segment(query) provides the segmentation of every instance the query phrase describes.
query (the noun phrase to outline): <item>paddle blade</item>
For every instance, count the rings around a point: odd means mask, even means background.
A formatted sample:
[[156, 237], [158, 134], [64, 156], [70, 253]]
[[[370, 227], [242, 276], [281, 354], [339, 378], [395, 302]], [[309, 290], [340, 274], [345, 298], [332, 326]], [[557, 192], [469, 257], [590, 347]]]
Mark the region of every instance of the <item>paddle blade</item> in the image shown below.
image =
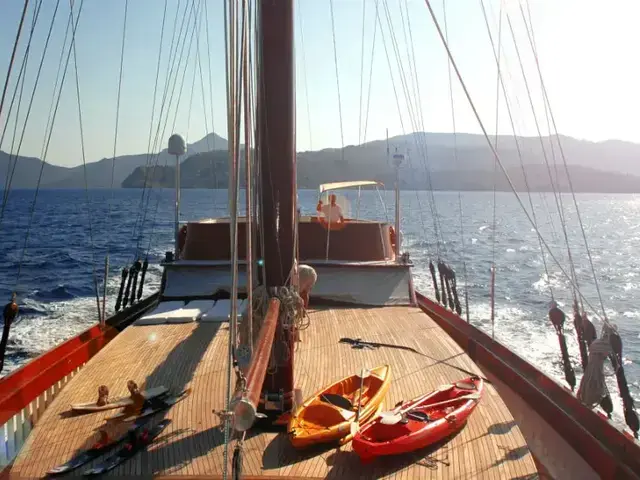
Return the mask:
[[379, 419], [381, 424], [388, 425], [394, 425], [398, 423], [402, 420], [402, 415], [394, 412], [386, 411], [388, 412], [382, 412]]

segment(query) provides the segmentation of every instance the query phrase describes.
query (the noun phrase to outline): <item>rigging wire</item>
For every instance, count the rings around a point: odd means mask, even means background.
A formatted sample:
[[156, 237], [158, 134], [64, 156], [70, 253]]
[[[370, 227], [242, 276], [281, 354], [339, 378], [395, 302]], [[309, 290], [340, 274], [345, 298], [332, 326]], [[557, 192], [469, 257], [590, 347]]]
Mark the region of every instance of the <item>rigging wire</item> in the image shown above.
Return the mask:
[[[24, 87], [26, 79], [26, 70], [30, 53], [31, 43], [39, 15], [42, 0], [40, 0], [34, 11], [30, 33], [25, 52], [10, 104], [2, 134], [0, 137], [0, 149], [1, 149], [11, 116], [16, 97], [18, 94], [18, 101], [17, 105], [10, 151], [9, 161], [7, 163], [7, 170], [5, 176], [5, 184], [3, 193], [3, 197], [8, 196], [8, 190], [9, 176], [12, 164], [12, 153], [14, 150], [17, 133], [18, 131], [19, 119], [24, 91]], [[65, 39], [62, 45], [66, 44], [67, 33], [65, 33]]]
[[[2, 147], [15, 101], [16, 96], [18, 92], [18, 84], [22, 79], [22, 84], [20, 87], [20, 97], [16, 119], [14, 123], [14, 139], [17, 127], [19, 114], [19, 106], [21, 102], [22, 92], [24, 86], [26, 74], [26, 69], [34, 33], [43, 0], [40, 0], [34, 9], [34, 13], [31, 28], [24, 55], [21, 64], [21, 66], [13, 93], [9, 108], [0, 138], [0, 149]], [[6, 180], [8, 179], [9, 171], [8, 169], [5, 181], [5, 191], [6, 189]], [[65, 40], [62, 45], [66, 44], [67, 35], [65, 32]], [[12, 144], [11, 150], [13, 150], [13, 146]]]
[[[575, 293], [577, 286], [574, 275], [575, 269], [572, 258], [567, 230], [563, 215], [564, 210], [561, 196], [558, 185], [557, 189], [553, 179], [550, 166], [538, 120], [536, 115], [531, 92], [522, 61], [519, 48], [517, 44], [514, 29], [510, 17], [507, 12], [506, 17], [513, 40], [516, 53], [526, 89], [536, 128], [542, 149], [543, 157], [551, 184], [559, 216], [561, 220], [561, 225], [567, 249], [573, 288]], [[576, 294], [574, 293], [574, 299], [577, 300]]]
[[[114, 137], [111, 176], [111, 201], [108, 202], [108, 209], [107, 218], [109, 225], [109, 231], [113, 231], [113, 226], [112, 209], [115, 197], [114, 183], [115, 177], [115, 161], [117, 150], [117, 145], [119, 122], [120, 106], [122, 82], [124, 62], [124, 55], [126, 35], [126, 30], [128, 10], [128, 0], [125, 0], [121, 48], [116, 104], [116, 113]], [[111, 242], [107, 242], [107, 248], [106, 255], [108, 258], [111, 248]]]
[[[43, 49], [43, 51], [36, 75], [25, 117], [23, 124], [19, 143], [15, 155], [15, 161], [13, 161], [12, 167], [4, 194], [2, 206], [0, 209], [0, 224], [2, 223], [12, 184], [20, 152], [26, 131], [26, 127], [29, 119], [37, 87], [40, 77], [44, 60], [48, 47], [59, 6], [60, 0], [57, 0]], [[9, 165], [12, 161], [11, 155], [9, 159]]]
[[[420, 112], [419, 120], [415, 112], [411, 107], [413, 103], [408, 88], [408, 83], [402, 61], [389, 9], [386, 0], [383, 0], [383, 4], [391, 38], [392, 45], [396, 59], [401, 84], [409, 112], [409, 120], [414, 131], [424, 130], [424, 123], [421, 105], [417, 105]], [[431, 200], [430, 207], [434, 224], [434, 231], [436, 238], [437, 257], [440, 258], [440, 244], [444, 244], [440, 222], [432, 184], [428, 153], [426, 143], [426, 137], [419, 134], [417, 138], [414, 133], [413, 140], [420, 155], [429, 187], [430, 199]], [[386, 54], [388, 55], [383, 31], [381, 26], [381, 33]], [[400, 105], [398, 99], [396, 99], [398, 109], [400, 116]], [[421, 203], [418, 196], [418, 202], [421, 209]], [[391, 76], [393, 81], [393, 76], [389, 67]]]
[[[229, 150], [229, 159], [231, 163], [231, 153], [234, 141], [232, 129], [232, 116], [234, 112], [231, 106], [232, 93], [230, 89], [232, 82], [230, 77], [233, 73], [230, 59], [233, 57], [233, 39], [229, 36], [233, 34], [232, 24], [235, 20], [233, 16], [233, 0], [229, 0], [223, 2], [224, 8], [225, 71], [225, 75], [227, 110], [227, 134]], [[230, 324], [228, 344], [227, 361], [227, 367], [225, 401], [225, 411], [230, 412], [232, 371], [233, 365], [233, 350], [234, 346], [233, 341], [232, 329]], [[227, 415], [224, 422], [223, 474], [223, 480], [226, 480], [228, 475], [228, 467], [230, 431], [230, 423]], [[234, 248], [233, 237], [230, 231], [231, 250]], [[233, 309], [236, 300], [232, 297], [231, 305]], [[230, 216], [234, 214], [233, 210], [230, 208]], [[229, 180], [231, 180], [231, 170], [229, 173]], [[230, 225], [230, 230], [233, 230], [233, 225]], [[233, 321], [233, 315], [229, 318]], [[231, 190], [234, 189], [230, 183]], [[229, 199], [231, 204], [231, 195]], [[233, 224], [233, 217], [231, 221]]]
[[[501, 68], [498, 71], [498, 80], [502, 90], [516, 148], [518, 155], [520, 166], [522, 171], [532, 216], [535, 231], [538, 232], [538, 222], [534, 206], [527, 174], [526, 173], [522, 152], [516, 130], [515, 123], [504, 80]], [[497, 66], [500, 66], [500, 57], [496, 50], [495, 44], [486, 13], [484, 1], [480, 0], [482, 10], [494, 57]], [[550, 276], [543, 244], [540, 236], [538, 236], [538, 241], [550, 295], [552, 300], [554, 300], [554, 295], [552, 286], [550, 280]], [[494, 166], [499, 165], [497, 156], [496, 156]], [[528, 216], [526, 209], [522, 203], [522, 207]], [[497, 130], [496, 132], [496, 140], [497, 138]], [[509, 182], [511, 180], [507, 177]], [[505, 176], [507, 175], [505, 170]]]
[[29, 0], [25, 0], [22, 13], [12, 51], [5, 81], [2, 94], [0, 98], [0, 116], [2, 112], [6, 96], [14, 62], [17, 49], [22, 31], [23, 26], [26, 15], [27, 9], [28, 11]]
[[305, 101], [306, 105], [308, 126], [309, 136], [309, 150], [313, 150], [312, 132], [311, 123], [310, 109], [309, 104], [309, 94], [307, 78], [306, 61], [304, 38], [301, 9], [301, 4], [299, 4], [296, 9], [298, 17], [298, 21], [297, 23], [299, 27], [300, 33], [302, 56], [302, 69], [303, 81], [305, 93]]
[[[427, 152], [427, 146], [425, 134], [424, 115], [423, 115], [420, 85], [418, 81], [417, 65], [414, 46], [411, 22], [411, 16], [409, 15], [408, 0], [404, 0], [405, 6], [407, 27], [405, 28], [403, 18], [403, 29], [405, 33], [405, 43], [409, 45], [411, 49], [407, 54], [410, 59], [409, 64], [412, 75], [414, 95], [418, 103], [418, 109], [420, 113], [420, 126], [422, 141], [424, 145], [424, 155], [426, 158]], [[420, 193], [417, 189], [415, 192], [418, 205], [421, 225], [426, 238], [427, 236], [427, 231], [421, 197]], [[435, 227], [436, 241], [436, 248], [437, 256], [440, 257], [439, 248], [439, 240], [437, 235], [438, 229]], [[433, 207], [432, 213], [437, 219], [437, 210]], [[408, 29], [409, 37], [409, 42], [406, 41], [406, 29]], [[423, 161], [426, 175], [430, 176], [430, 172], [426, 172], [426, 166]], [[435, 196], [432, 196], [434, 206], [435, 208]], [[400, 11], [402, 15], [402, 7]]]
[[[85, 191], [85, 196], [87, 208], [87, 216], [89, 231], [90, 246], [93, 280], [97, 304], [98, 320], [106, 319], [106, 311], [101, 312], [99, 286], [97, 271], [96, 267], [95, 248], [92, 221], [92, 212], [88, 186], [84, 137], [84, 133], [81, 104], [77, 59], [76, 44], [74, 40], [76, 32], [74, 24], [72, 34], [72, 46], [74, 66], [76, 94], [77, 100], [80, 135], [81, 151]], [[69, 0], [70, 6], [70, 18], [73, 19], [73, 4], [74, 0]]]
[[[490, 312], [492, 329], [492, 338], [495, 338], [495, 287], [496, 265], [495, 256], [496, 248], [496, 227], [497, 223], [496, 214], [496, 201], [497, 171], [498, 165], [494, 159], [493, 186], [492, 230], [492, 253], [491, 280], [490, 294], [491, 308]], [[496, 111], [495, 115], [496, 119], [495, 128], [495, 148], [498, 152], [498, 142], [500, 93], [501, 75], [501, 62], [502, 32], [503, 4], [501, 0], [500, 7], [498, 25], [498, 47], [496, 55], [497, 66], [496, 87]], [[486, 13], [484, 10], [484, 2], [481, 0], [482, 9], [486, 19]], [[490, 28], [489, 28], [489, 34], [491, 38]], [[493, 48], [493, 38], [491, 42]]]
[[[571, 277], [562, 266], [553, 253], [540, 232], [537, 228], [531, 216], [524, 206], [524, 204], [515, 187], [489, 137], [486, 129], [472, 99], [447, 43], [444, 37], [442, 30], [429, 0], [425, 0], [425, 2], [442, 43], [450, 59], [455, 72], [471, 108], [492, 153], [499, 165], [508, 182], [510, 187], [529, 222], [530, 222], [539, 238], [560, 270], [571, 283], [573, 283]], [[596, 315], [599, 316], [597, 312], [584, 296], [579, 292], [577, 293], [583, 297], [586, 304], [591, 307]], [[602, 319], [607, 323], [606, 316]]]
[[[207, 7], [207, 3], [205, 0], [204, 4], [205, 24], [205, 28], [207, 51], [208, 68], [209, 90], [210, 97], [211, 117], [211, 122], [213, 137], [213, 150], [216, 150], [216, 145], [215, 124], [214, 117], [213, 94], [213, 86], [211, 64], [211, 57], [209, 31], [208, 12]], [[205, 102], [203, 93], [203, 107]], [[208, 132], [207, 133], [207, 139], [208, 137]]]
[[[177, 85], [179, 72], [182, 71], [182, 77], [180, 81], [180, 86], [176, 103], [176, 109], [172, 125], [172, 131], [175, 130], [177, 120], [178, 108], [181, 99], [185, 81], [188, 63], [191, 53], [198, 14], [201, 2], [198, 3], [198, 7], [195, 11], [195, 0], [192, 0], [190, 13], [186, 21], [188, 28], [183, 30], [185, 35], [182, 43], [180, 39], [183, 29], [182, 27], [179, 35], [178, 44], [175, 50], [173, 60], [178, 62], [177, 67], [174, 62], [171, 67], [171, 71], [175, 70], [176, 74], [173, 78], [173, 82], [167, 108], [167, 114], [164, 119], [164, 124], [161, 125], [162, 120], [158, 117], [157, 135], [160, 135], [160, 130], [162, 125], [162, 136], [164, 137], [167, 128], [169, 113], [172, 107], [175, 90]], [[155, 231], [156, 219], [161, 195], [158, 191], [156, 198], [156, 204], [153, 218], [152, 231]], [[186, 42], [186, 36], [190, 31], [191, 34], [186, 56], [183, 55]], [[154, 163], [154, 170], [158, 166], [160, 158], [158, 153]], [[168, 166], [169, 157], [167, 155], [163, 169]], [[191, 21], [192, 14], [193, 14], [194, 28], [189, 28]], [[168, 86], [171, 81], [171, 73], [167, 81], [167, 87], [166, 91], [168, 94]], [[151, 190], [147, 197], [147, 211], [150, 200]], [[148, 255], [152, 244], [150, 238], [147, 254]], [[186, 59], [183, 67], [181, 67], [183, 58]], [[177, 55], [178, 48], [180, 48], [180, 56]]]
[[362, 0], [362, 29], [361, 38], [360, 73], [360, 87], [359, 110], [358, 133], [358, 144], [363, 143], [362, 139], [362, 108], [363, 88], [364, 66], [364, 47], [365, 29], [366, 7], [366, 0]]
[[[192, 1], [188, 16], [189, 3], [185, 1], [185, 7], [181, 15], [180, 12], [180, 0], [176, 9], [168, 61], [169, 70], [165, 84], [162, 99], [158, 116], [158, 122], [154, 138], [153, 145], [150, 151], [155, 152], [160, 148], [160, 143], [165, 134], [168, 115], [173, 99], [178, 73], [178, 67], [182, 58], [176, 63], [177, 56], [185, 24], [191, 17], [194, 5]], [[155, 176], [155, 172], [160, 159], [160, 153], [151, 153], [151, 158], [154, 164], [150, 174], [152, 180]], [[148, 190], [144, 211], [148, 211], [151, 191]], [[176, 36], [177, 20], [179, 16], [182, 19], [177, 37], [178, 39], [176, 44]], [[167, 106], [167, 114], [164, 116], [165, 120], [164, 126], [161, 132], [163, 114]], [[167, 103], [167, 98], [173, 80], [173, 87]], [[186, 32], [183, 40], [186, 42]], [[165, 160], [165, 167], [168, 161], [169, 160]]]
[[[161, 30], [160, 36], [159, 49], [153, 93], [151, 115], [147, 146], [147, 158], [145, 164], [145, 176], [140, 201], [133, 232], [133, 237], [137, 238], [136, 251], [136, 256], [140, 248], [140, 243], [142, 239], [142, 233], [147, 212], [144, 206], [145, 193], [149, 182], [149, 167], [152, 156], [151, 149], [151, 142], [157, 95], [160, 67], [163, 47], [163, 43], [167, 9], [168, 0], [165, 0], [164, 5]], [[151, 179], [151, 188], [153, 188], [153, 176]]]
[[[81, 0], [78, 12], [78, 16], [75, 21], [75, 25], [66, 59], [65, 66], [59, 88], [58, 95], [51, 124], [41, 156], [41, 163], [33, 201], [30, 208], [28, 225], [18, 267], [14, 291], [17, 291], [19, 284], [24, 258], [26, 253], [34, 216], [37, 199], [39, 192], [45, 164], [50, 142], [52, 137], [53, 129], [60, 101], [71, 54], [73, 45], [75, 41], [75, 37], [74, 33], [80, 18], [84, 0]], [[54, 17], [59, 5], [59, 0], [58, 0]], [[73, 10], [71, 10], [70, 15], [73, 15]]]
[[[469, 311], [468, 281], [464, 238], [463, 213], [461, 193], [458, 189], [458, 203], [460, 222], [460, 231], [461, 253], [463, 269], [463, 273], [465, 282], [465, 309], [467, 322], [470, 322]], [[451, 62], [448, 60], [448, 78], [452, 120], [452, 124], [454, 144], [454, 161], [459, 170], [460, 164], [458, 156], [457, 137], [455, 114], [455, 108], [452, 81], [451, 68]], [[445, 38], [448, 43], [448, 30], [446, 12], [446, 0], [443, 0], [443, 13]]]
[[[430, 171], [429, 160], [426, 149], [426, 142], [423, 135], [422, 137], [424, 149], [420, 148], [420, 144], [414, 134], [414, 140], [420, 154], [425, 173], [426, 180], [429, 188], [429, 207], [431, 211], [434, 227], [434, 234], [436, 238], [436, 249], [438, 258], [440, 258], [440, 245], [444, 245], [444, 241], [442, 237], [442, 231], [437, 210]], [[376, 10], [377, 19], [380, 24], [380, 30], [383, 44], [388, 65], [397, 108], [403, 134], [406, 134], [397, 91], [393, 75], [393, 71], [380, 17]], [[402, 81], [404, 73], [398, 51], [395, 47], [394, 49], [399, 72], [400, 70], [401, 83], [407, 104], [411, 105], [409, 93], [406, 88], [405, 82]], [[394, 31], [390, 16], [387, 8], [385, 8], [386, 17], [392, 39], [394, 36]], [[410, 120], [414, 130], [418, 130], [414, 117], [410, 115]], [[386, 7], [386, 0], [383, 0], [384, 7]], [[391, 44], [395, 45], [393, 40]]]
[[[369, 72], [368, 89], [366, 107], [365, 121], [364, 126], [362, 143], [366, 142], [369, 112], [371, 95], [373, 74], [373, 69], [374, 57], [376, 41], [376, 36], [378, 28], [378, 22], [374, 21], [374, 28], [372, 41], [371, 54], [371, 59]], [[378, 18], [378, 12], [379, 0], [375, 0], [375, 17]]]
[[[529, 31], [529, 26], [526, 27], [529, 40], [534, 50], [534, 57], [540, 78], [542, 90], [546, 105], [548, 106], [549, 112], [563, 162], [576, 211], [590, 265], [594, 280], [594, 284], [597, 292], [605, 323], [608, 323], [605, 308], [596, 273], [590, 249], [589, 248], [583, 221], [581, 216], [571, 178], [569, 172], [565, 154], [561, 144], [555, 119], [548, 97], [547, 91], [543, 80], [537, 52], [535, 48], [535, 40], [533, 36], [533, 26], [531, 23], [531, 17], [529, 17], [531, 31]], [[524, 19], [524, 13], [521, 6], [520, 9]], [[525, 19], [525, 26], [527, 24]]]
[[345, 161], [344, 154], [344, 134], [343, 125], [342, 110], [340, 90], [339, 73], [336, 42], [335, 27], [334, 11], [333, 4], [333, 0], [329, 0], [331, 14], [332, 36], [333, 42], [334, 62], [336, 75], [336, 79], [338, 100], [338, 105], [340, 126], [341, 142], [341, 159], [343, 163]]

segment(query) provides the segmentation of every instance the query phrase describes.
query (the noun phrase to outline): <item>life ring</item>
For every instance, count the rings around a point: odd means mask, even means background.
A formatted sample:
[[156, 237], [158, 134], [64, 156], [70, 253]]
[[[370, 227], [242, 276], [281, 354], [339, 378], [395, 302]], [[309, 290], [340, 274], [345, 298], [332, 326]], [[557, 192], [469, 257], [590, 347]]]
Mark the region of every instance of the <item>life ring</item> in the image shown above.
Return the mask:
[[326, 229], [331, 231], [335, 231], [342, 230], [346, 225], [346, 221], [340, 222], [327, 222], [326, 218], [322, 215], [318, 215], [318, 223], [319, 223]]

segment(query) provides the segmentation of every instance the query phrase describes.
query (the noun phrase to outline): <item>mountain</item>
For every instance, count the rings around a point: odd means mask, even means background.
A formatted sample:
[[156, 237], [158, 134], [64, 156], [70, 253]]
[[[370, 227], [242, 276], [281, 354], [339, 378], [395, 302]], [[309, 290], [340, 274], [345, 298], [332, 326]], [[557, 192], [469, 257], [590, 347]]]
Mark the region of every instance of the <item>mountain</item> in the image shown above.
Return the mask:
[[[113, 171], [113, 188], [119, 188], [127, 177], [138, 167], [145, 166], [148, 162], [149, 154], [140, 154], [119, 156], [115, 158], [115, 166], [111, 158], [104, 158], [98, 161], [87, 163], [86, 170], [88, 188], [111, 188]], [[85, 188], [85, 173], [82, 165], [71, 168], [45, 164], [42, 180], [42, 188], [62, 188], [66, 189]], [[17, 165], [12, 184], [12, 188], [36, 188], [41, 163], [39, 159], [28, 157], [18, 157]], [[215, 133], [211, 133], [201, 139], [188, 145], [187, 156], [211, 150], [227, 150], [227, 141]], [[168, 155], [166, 149], [159, 154], [152, 156], [151, 163], [160, 166], [175, 163], [175, 157]], [[9, 161], [9, 154], [0, 151], [0, 180], [4, 182]]]
[[[526, 165], [530, 182], [536, 184], [536, 189], [548, 189], [549, 177], [543, 165], [544, 153], [551, 164], [556, 161], [560, 170], [564, 169], [558, 147], [559, 137], [572, 174], [582, 178], [573, 185], [579, 191], [584, 190], [602, 192], [638, 191], [635, 178], [626, 176], [640, 175], [640, 145], [616, 140], [593, 142], [563, 136], [539, 137], [518, 137], [517, 141], [511, 136], [498, 136], [498, 149], [503, 166], [514, 176], [520, 175], [519, 147]], [[389, 138], [391, 153], [398, 151], [406, 155], [401, 174], [407, 188], [427, 188], [425, 164], [432, 173], [432, 184], [435, 189], [449, 189], [456, 184], [465, 189], [492, 189], [493, 183], [494, 157], [484, 137], [478, 134], [418, 132]], [[314, 188], [327, 181], [373, 178], [392, 183], [394, 175], [387, 158], [386, 140], [376, 140], [356, 146], [299, 152], [297, 157], [298, 183], [301, 188]], [[182, 169], [182, 184], [187, 188], [218, 186], [225, 188], [228, 176], [226, 158], [227, 141], [213, 132], [189, 145]], [[139, 187], [143, 186], [148, 154], [116, 156], [113, 186]], [[44, 168], [42, 188], [84, 188], [84, 166], [69, 168], [46, 164]], [[19, 157], [12, 185], [17, 188], [35, 188], [41, 163], [37, 158]], [[111, 188], [112, 159], [104, 158], [86, 165], [88, 188]], [[164, 150], [151, 160], [161, 167], [154, 181], [158, 185], [174, 187], [170, 180], [175, 159]], [[0, 152], [0, 181], [4, 180], [9, 162], [7, 153]], [[214, 154], [207, 153], [215, 148]], [[491, 181], [485, 179], [489, 174]]]
[[[330, 159], [323, 163], [298, 154], [297, 163], [299, 188], [317, 188], [320, 183], [339, 180], [374, 179], [390, 186], [395, 183], [395, 170], [388, 165], [370, 164], [356, 165]], [[228, 184], [228, 173], [227, 152], [218, 151], [199, 154], [190, 157], [181, 164], [181, 188], [226, 188]], [[640, 193], [640, 177], [616, 173], [605, 172], [585, 167], [571, 165], [569, 169], [572, 183], [576, 191], [599, 193]], [[450, 190], [475, 191], [492, 190], [494, 183], [493, 170], [481, 169], [455, 170], [450, 169], [431, 171], [431, 183], [434, 190]], [[175, 188], [175, 167], [155, 168], [152, 180], [145, 167], [138, 167], [121, 185], [125, 188], [143, 188], [146, 175], [150, 178], [146, 181], [155, 187], [164, 188]], [[551, 191], [547, 166], [531, 164], [525, 166], [527, 180], [532, 191]], [[401, 169], [401, 177], [402, 188], [412, 190], [426, 189], [428, 184], [424, 168], [411, 166]], [[525, 177], [522, 172], [522, 167], [509, 167], [508, 174], [518, 191], [526, 191]], [[551, 173], [554, 180], [562, 191], [569, 192], [569, 182], [563, 167], [558, 169], [556, 174], [555, 168]], [[496, 180], [496, 189], [500, 191], [510, 191], [510, 187], [504, 175], [499, 170]]]
[[[30, 157], [18, 156], [16, 163], [16, 158], [0, 150], [0, 182], [5, 186], [7, 177], [11, 177], [11, 188], [18, 188], [32, 189], [36, 187], [42, 163], [38, 158]], [[51, 180], [55, 182], [64, 179], [72, 169], [48, 164], [44, 164], [42, 175], [43, 182]], [[13, 169], [13, 175], [10, 174]]]

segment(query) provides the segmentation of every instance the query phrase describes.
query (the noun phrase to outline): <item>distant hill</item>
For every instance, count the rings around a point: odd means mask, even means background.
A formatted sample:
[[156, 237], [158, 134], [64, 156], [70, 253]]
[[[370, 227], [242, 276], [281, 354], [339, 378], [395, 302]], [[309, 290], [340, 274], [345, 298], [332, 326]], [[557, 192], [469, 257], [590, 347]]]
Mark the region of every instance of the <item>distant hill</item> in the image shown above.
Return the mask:
[[[298, 188], [317, 188], [320, 183], [341, 180], [374, 179], [390, 186], [395, 182], [395, 170], [384, 162], [373, 162], [357, 165], [348, 161], [344, 163], [340, 160], [330, 159], [323, 161], [312, 160], [304, 154], [297, 154]], [[227, 152], [218, 151], [193, 155], [181, 163], [181, 188], [226, 188], [228, 184], [228, 171]], [[569, 166], [571, 180], [575, 191], [598, 193], [640, 193], [640, 177], [616, 173], [606, 172], [579, 166]], [[494, 183], [493, 169], [480, 169], [453, 170], [450, 165], [448, 169], [431, 171], [431, 183], [434, 190], [452, 190], [473, 191], [492, 190]], [[407, 165], [401, 169], [401, 182], [404, 189], [426, 189], [428, 185], [425, 170], [422, 166]], [[525, 167], [529, 188], [533, 191], [551, 191], [548, 171], [544, 165], [529, 164]], [[152, 178], [150, 171], [148, 177], [154, 187], [167, 188], [175, 188], [175, 169], [172, 165], [165, 168], [156, 168]], [[126, 188], [143, 188], [147, 173], [146, 167], [139, 167], [121, 185]], [[508, 173], [518, 191], [527, 191], [521, 167], [509, 167]], [[562, 191], [569, 191], [569, 183], [563, 166], [552, 170], [552, 177]], [[504, 175], [499, 171], [496, 180], [496, 188], [501, 191], [510, 191], [510, 187]]]
[[[112, 182], [112, 167], [114, 176], [113, 184], [114, 188], [120, 188], [123, 182], [136, 168], [147, 165], [149, 154], [140, 154], [119, 156], [115, 158], [115, 167], [112, 166], [112, 158], [104, 158], [98, 161], [88, 163], [86, 168], [87, 184], [89, 188], [111, 188]], [[84, 188], [85, 184], [84, 166], [80, 165], [70, 168], [46, 164], [42, 180], [42, 188], [62, 188], [67, 189]], [[38, 158], [18, 157], [17, 167], [12, 182], [12, 188], [36, 188], [39, 170], [42, 163]], [[196, 142], [189, 144], [187, 154], [191, 155], [215, 149], [224, 150], [228, 149], [227, 141], [215, 133], [211, 133]], [[160, 166], [175, 163], [175, 157], [168, 155], [165, 148], [161, 153], [153, 156], [151, 162]], [[0, 181], [4, 184], [10, 155], [0, 150]]]
[[[483, 135], [420, 132], [389, 138], [392, 154], [396, 149], [407, 156], [401, 171], [404, 188], [427, 188], [424, 164], [428, 164], [434, 189], [447, 190], [453, 189], [474, 190], [493, 189], [494, 158]], [[640, 192], [636, 175], [640, 177], [640, 145], [621, 141], [592, 142], [561, 136], [562, 147], [568, 162], [576, 191], [597, 192]], [[322, 182], [371, 178], [391, 184], [395, 173], [387, 160], [386, 140], [376, 140], [361, 145], [300, 152], [297, 157], [298, 183], [301, 188], [315, 188]], [[186, 188], [226, 187], [228, 182], [227, 141], [214, 132], [189, 145], [186, 159], [182, 162], [181, 183]], [[549, 190], [549, 178], [543, 163], [543, 146], [549, 162], [557, 162], [559, 171], [565, 171], [557, 146], [559, 140], [555, 137], [543, 137], [542, 146], [539, 137], [519, 137], [517, 141], [524, 159], [531, 188], [535, 190]], [[116, 156], [113, 186], [118, 187], [138, 188], [143, 186], [149, 154]], [[65, 168], [46, 164], [44, 168], [42, 188], [84, 188], [84, 167]], [[516, 142], [512, 136], [498, 136], [498, 150], [502, 161], [519, 189], [524, 189]], [[12, 186], [18, 188], [35, 188], [41, 163], [37, 158], [19, 157]], [[88, 164], [86, 168], [89, 188], [111, 188], [112, 159], [105, 158]], [[153, 157], [152, 163], [164, 168], [157, 168], [153, 183], [158, 186], [173, 187], [173, 167], [175, 159], [163, 151]], [[9, 161], [9, 154], [0, 151], [0, 182], [4, 182]], [[500, 183], [504, 180], [499, 174], [498, 189], [508, 189], [508, 185]], [[556, 148], [551, 149], [551, 141]]]
[[[2, 185], [0, 188], [4, 188], [7, 176], [11, 177], [11, 171], [15, 168], [12, 179], [11, 188], [19, 188], [30, 189], [36, 187], [42, 163], [38, 158], [18, 156], [16, 162], [16, 157], [10, 156], [7, 152], [0, 151], [0, 181]], [[51, 181], [56, 182], [61, 180], [67, 177], [72, 169], [55, 165], [45, 164], [42, 174], [43, 182]]]

